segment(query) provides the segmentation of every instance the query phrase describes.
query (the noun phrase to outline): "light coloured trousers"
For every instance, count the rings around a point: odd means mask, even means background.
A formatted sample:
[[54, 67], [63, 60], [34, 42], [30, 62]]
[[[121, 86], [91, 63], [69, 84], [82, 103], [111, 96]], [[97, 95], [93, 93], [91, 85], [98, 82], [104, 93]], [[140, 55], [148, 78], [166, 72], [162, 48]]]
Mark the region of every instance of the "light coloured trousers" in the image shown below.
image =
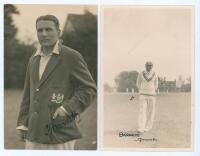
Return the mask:
[[40, 150], [74, 150], [74, 147], [76, 140], [69, 141], [65, 143], [61, 144], [45, 144], [37, 143], [26, 140], [25, 147], [25, 149]]
[[139, 129], [137, 130], [141, 131], [141, 132], [150, 130], [153, 126], [153, 124], [155, 113], [155, 105], [156, 97], [154, 96], [140, 95], [139, 100], [140, 104], [139, 102], [139, 117], [138, 121]]

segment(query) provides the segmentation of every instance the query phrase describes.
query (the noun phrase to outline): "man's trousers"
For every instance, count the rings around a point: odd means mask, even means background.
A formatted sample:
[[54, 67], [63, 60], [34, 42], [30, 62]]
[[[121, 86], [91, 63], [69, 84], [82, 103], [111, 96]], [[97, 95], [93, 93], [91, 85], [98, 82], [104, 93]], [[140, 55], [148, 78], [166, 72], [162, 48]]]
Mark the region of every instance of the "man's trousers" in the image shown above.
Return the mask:
[[31, 142], [27, 140], [26, 139], [25, 148], [25, 149], [40, 150], [74, 150], [74, 147], [76, 140], [72, 140], [62, 144], [43, 144], [39, 143]]
[[139, 116], [138, 123], [139, 127], [138, 131], [142, 132], [147, 131], [149, 131], [153, 126], [154, 119], [155, 113], [155, 105], [156, 97], [154, 96], [144, 95], [140, 95], [139, 100]]

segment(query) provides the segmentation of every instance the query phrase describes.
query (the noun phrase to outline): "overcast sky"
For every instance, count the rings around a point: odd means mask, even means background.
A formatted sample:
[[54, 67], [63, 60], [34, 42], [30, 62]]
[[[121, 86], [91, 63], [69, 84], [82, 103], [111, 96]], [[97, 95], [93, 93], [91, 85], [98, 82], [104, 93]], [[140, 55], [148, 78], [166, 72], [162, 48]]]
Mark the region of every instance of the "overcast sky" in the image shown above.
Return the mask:
[[96, 6], [92, 5], [40, 5], [42, 4], [38, 5], [28, 4], [30, 5], [16, 5], [16, 6], [20, 13], [20, 15], [15, 15], [14, 18], [14, 22], [18, 29], [18, 32], [17, 37], [21, 40], [25, 42], [27, 42], [27, 40], [36, 41], [37, 41], [37, 39], [35, 27], [35, 22], [38, 16], [49, 14], [53, 14], [54, 15], [59, 19], [60, 23], [61, 29], [64, 27], [65, 21], [67, 17], [67, 14], [72, 13], [79, 14], [83, 14], [85, 9], [87, 9], [93, 13], [96, 14]]
[[190, 9], [186, 8], [160, 8], [156, 7], [146, 8], [133, 8], [105, 8], [103, 12], [102, 25], [102, 65], [103, 81], [113, 85], [114, 83], [114, 79], [121, 71], [125, 70], [129, 71], [134, 70], [140, 71], [144, 69], [144, 65], [146, 61], [152, 61], [154, 65], [154, 70], [156, 71], [157, 75], [164, 76], [169, 80], [175, 80], [180, 74], [184, 78], [191, 75], [191, 62], [193, 52], [192, 31], [192, 13]]

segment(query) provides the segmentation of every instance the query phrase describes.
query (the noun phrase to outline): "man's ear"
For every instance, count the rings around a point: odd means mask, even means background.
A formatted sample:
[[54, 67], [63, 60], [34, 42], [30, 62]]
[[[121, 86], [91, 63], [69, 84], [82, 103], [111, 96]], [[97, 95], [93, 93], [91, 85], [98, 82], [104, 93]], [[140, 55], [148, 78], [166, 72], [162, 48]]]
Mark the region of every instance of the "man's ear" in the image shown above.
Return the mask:
[[58, 36], [61, 37], [61, 30], [60, 29], [56, 30], [58, 31]]

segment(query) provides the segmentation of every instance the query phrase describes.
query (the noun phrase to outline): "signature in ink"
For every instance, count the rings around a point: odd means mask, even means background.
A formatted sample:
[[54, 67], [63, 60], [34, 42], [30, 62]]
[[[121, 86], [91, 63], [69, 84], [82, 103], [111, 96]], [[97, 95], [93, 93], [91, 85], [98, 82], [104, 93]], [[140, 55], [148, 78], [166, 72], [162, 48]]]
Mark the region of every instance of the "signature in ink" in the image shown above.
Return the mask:
[[119, 133], [119, 137], [140, 137], [141, 133], [135, 132], [129, 132], [123, 131], [125, 132], [121, 131]]
[[155, 142], [159, 140], [156, 138], [142, 138], [140, 137], [135, 140], [134, 141], [142, 142], [146, 141], [150, 142], [149, 141]]

